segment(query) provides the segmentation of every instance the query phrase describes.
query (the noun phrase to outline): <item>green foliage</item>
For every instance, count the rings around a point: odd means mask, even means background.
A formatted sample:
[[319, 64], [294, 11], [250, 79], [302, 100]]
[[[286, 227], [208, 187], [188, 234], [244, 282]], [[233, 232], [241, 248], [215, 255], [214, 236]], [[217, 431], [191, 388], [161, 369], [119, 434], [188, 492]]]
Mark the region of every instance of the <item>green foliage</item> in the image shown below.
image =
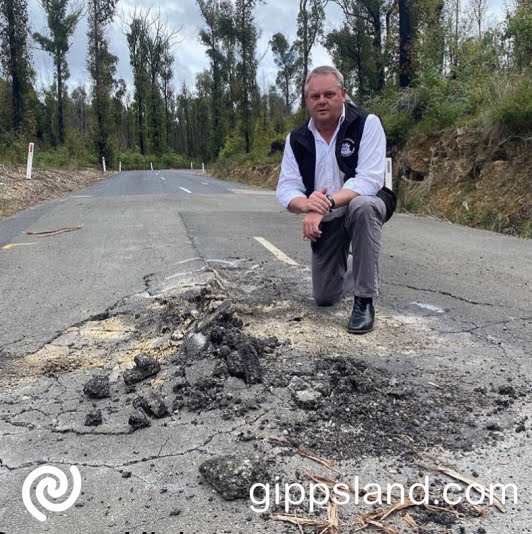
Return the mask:
[[104, 156], [109, 165], [113, 165], [116, 148], [112, 133], [113, 129], [111, 107], [111, 91], [114, 84], [114, 76], [116, 69], [117, 57], [110, 53], [105, 32], [106, 27], [111, 23], [115, 12], [116, 0], [89, 0], [88, 7], [88, 17], [89, 21], [88, 38], [89, 44], [87, 65], [93, 84], [92, 102], [94, 115], [96, 119], [96, 128], [94, 132], [94, 143], [100, 160]]
[[398, 207], [400, 211], [411, 213], [418, 213], [421, 211], [424, 204], [424, 198], [419, 185], [400, 182], [397, 192], [398, 200]]
[[[143, 155], [138, 152], [123, 152], [118, 155], [117, 159], [122, 162], [122, 170], [150, 170], [151, 168], [150, 164], [152, 163], [154, 170], [159, 169], [175, 169], [190, 168], [190, 159], [189, 159], [182, 155], [173, 153], [168, 153], [157, 156], [153, 155]], [[200, 164], [198, 161], [194, 162], [196, 168], [199, 168]], [[115, 167], [113, 170], [117, 170]]]
[[414, 124], [414, 120], [412, 116], [409, 112], [403, 111], [387, 113], [382, 116], [381, 117], [387, 138], [392, 145], [401, 143], [406, 139]]
[[31, 59], [28, 44], [29, 31], [27, 3], [25, 0], [1, 0], [0, 5], [0, 66], [10, 82], [10, 125], [17, 135], [24, 134], [23, 130], [28, 129], [31, 104], [30, 95], [32, 91], [31, 84], [34, 73], [31, 63]]
[[468, 115], [470, 108], [467, 94], [440, 94], [430, 100], [422, 119], [418, 126], [420, 130], [429, 132], [447, 128], [452, 128], [459, 124]]
[[508, 78], [501, 80], [497, 80], [493, 84], [490, 107], [485, 116], [485, 124], [488, 128], [492, 127], [498, 128], [503, 135], [523, 135], [532, 133], [532, 80], [525, 78]]
[[513, 15], [509, 17], [506, 36], [513, 40], [513, 57], [516, 67], [523, 72], [529, 72], [532, 67], [532, 4], [525, 0], [517, 7]]
[[229, 135], [226, 139], [224, 146], [220, 152], [220, 158], [230, 158], [242, 152], [244, 152], [245, 144], [243, 136], [238, 132], [234, 132], [233, 134]]
[[77, 131], [73, 131], [68, 135], [64, 146], [70, 160], [82, 162], [96, 161], [96, 155], [90, 152], [87, 138], [83, 136]]
[[96, 158], [93, 154], [91, 158], [86, 152], [83, 156], [80, 155], [76, 158], [72, 157], [66, 145], [60, 147], [51, 149], [44, 151], [40, 151], [38, 146], [36, 147], [34, 159], [34, 163], [35, 167], [46, 168], [64, 168], [75, 169], [90, 166], [96, 166]]
[[298, 71], [301, 66], [301, 60], [297, 53], [296, 44], [294, 42], [291, 46], [285, 36], [281, 33], [275, 33], [270, 41], [274, 57], [274, 61], [278, 68], [276, 82], [280, 88], [285, 100], [285, 112], [290, 113], [292, 105], [298, 96], [293, 87]]

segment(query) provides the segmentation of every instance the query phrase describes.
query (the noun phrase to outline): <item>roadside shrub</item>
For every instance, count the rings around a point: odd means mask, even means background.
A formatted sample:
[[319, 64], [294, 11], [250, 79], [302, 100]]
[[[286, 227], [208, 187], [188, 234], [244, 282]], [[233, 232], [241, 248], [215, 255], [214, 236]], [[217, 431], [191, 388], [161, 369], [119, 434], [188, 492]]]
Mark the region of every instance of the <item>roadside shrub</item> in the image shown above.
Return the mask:
[[238, 154], [244, 153], [245, 146], [244, 139], [240, 134], [235, 132], [227, 137], [224, 146], [220, 152], [220, 157], [225, 158], [230, 158]]
[[470, 106], [467, 96], [458, 94], [459, 95], [439, 95], [434, 97], [428, 104], [427, 108], [419, 125], [419, 129], [423, 131], [429, 132], [446, 128], [454, 127], [468, 115]]
[[[169, 169], [190, 168], [190, 159], [182, 155], [173, 153], [169, 153], [158, 156], [154, 155], [143, 155], [139, 152], [123, 152], [117, 155], [117, 160], [113, 170], [118, 170], [118, 161], [122, 161], [122, 170], [151, 170], [150, 162], [154, 169]], [[196, 161], [194, 164], [195, 169], [200, 168], [201, 164]]]
[[413, 116], [409, 112], [403, 111], [401, 112], [393, 112], [385, 114], [380, 117], [382, 121], [389, 143], [394, 144], [398, 144], [406, 140], [408, 135], [415, 123]]
[[529, 135], [532, 131], [532, 82], [528, 78], [518, 76], [508, 77], [493, 80], [485, 110], [481, 115], [480, 122], [483, 128], [484, 136], [491, 141], [499, 141], [505, 137]]
[[524, 134], [532, 130], [532, 84], [530, 79], [523, 78], [514, 82], [509, 82], [501, 93], [497, 94], [498, 98], [493, 104], [493, 118], [510, 133], [517, 134]]

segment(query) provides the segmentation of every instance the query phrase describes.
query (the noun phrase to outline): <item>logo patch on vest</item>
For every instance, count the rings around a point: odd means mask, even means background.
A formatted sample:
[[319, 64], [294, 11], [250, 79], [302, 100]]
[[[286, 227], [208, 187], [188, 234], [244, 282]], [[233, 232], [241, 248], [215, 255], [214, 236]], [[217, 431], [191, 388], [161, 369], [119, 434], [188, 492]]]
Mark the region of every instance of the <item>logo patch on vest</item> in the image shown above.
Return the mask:
[[348, 157], [350, 156], [354, 153], [355, 149], [355, 144], [353, 140], [349, 138], [345, 138], [342, 143], [341, 148], [341, 157]]

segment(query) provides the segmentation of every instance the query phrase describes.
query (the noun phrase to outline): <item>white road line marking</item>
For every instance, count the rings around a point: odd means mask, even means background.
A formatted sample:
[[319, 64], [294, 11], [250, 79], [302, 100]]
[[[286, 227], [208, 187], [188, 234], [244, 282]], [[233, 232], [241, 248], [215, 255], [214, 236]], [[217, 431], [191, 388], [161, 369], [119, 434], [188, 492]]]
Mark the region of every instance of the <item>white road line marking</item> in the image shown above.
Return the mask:
[[160, 176], [161, 180], [166, 181], [166, 178], [161, 176], [161, 178]]
[[183, 187], [180, 187], [180, 189], [181, 189], [186, 192], [186, 193], [191, 194], [191, 191]]
[[283, 252], [268, 241], [262, 237], [258, 237], [254, 236], [254, 239], [264, 246], [268, 250], [276, 257], [281, 261], [290, 265], [295, 266], [299, 264], [289, 257]]
[[209, 185], [208, 182], [201, 182], [202, 185]]

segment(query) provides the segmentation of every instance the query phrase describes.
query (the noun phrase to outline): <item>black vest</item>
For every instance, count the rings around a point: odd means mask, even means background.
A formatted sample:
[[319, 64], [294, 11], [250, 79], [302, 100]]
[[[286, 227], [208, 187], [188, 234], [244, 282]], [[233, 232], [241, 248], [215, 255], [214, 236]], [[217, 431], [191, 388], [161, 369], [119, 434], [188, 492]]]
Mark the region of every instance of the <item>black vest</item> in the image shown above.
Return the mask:
[[[336, 139], [335, 153], [339, 168], [345, 174], [344, 181], [355, 176], [358, 163], [358, 153], [366, 119], [369, 113], [346, 101], [345, 106], [345, 117], [339, 129]], [[293, 129], [290, 135], [290, 143], [304, 183], [307, 197], [316, 189], [314, 188], [316, 160], [315, 137], [308, 127], [308, 121]], [[397, 198], [394, 192], [384, 186], [377, 194], [384, 202], [386, 206], [386, 221], [389, 220], [396, 208]]]

